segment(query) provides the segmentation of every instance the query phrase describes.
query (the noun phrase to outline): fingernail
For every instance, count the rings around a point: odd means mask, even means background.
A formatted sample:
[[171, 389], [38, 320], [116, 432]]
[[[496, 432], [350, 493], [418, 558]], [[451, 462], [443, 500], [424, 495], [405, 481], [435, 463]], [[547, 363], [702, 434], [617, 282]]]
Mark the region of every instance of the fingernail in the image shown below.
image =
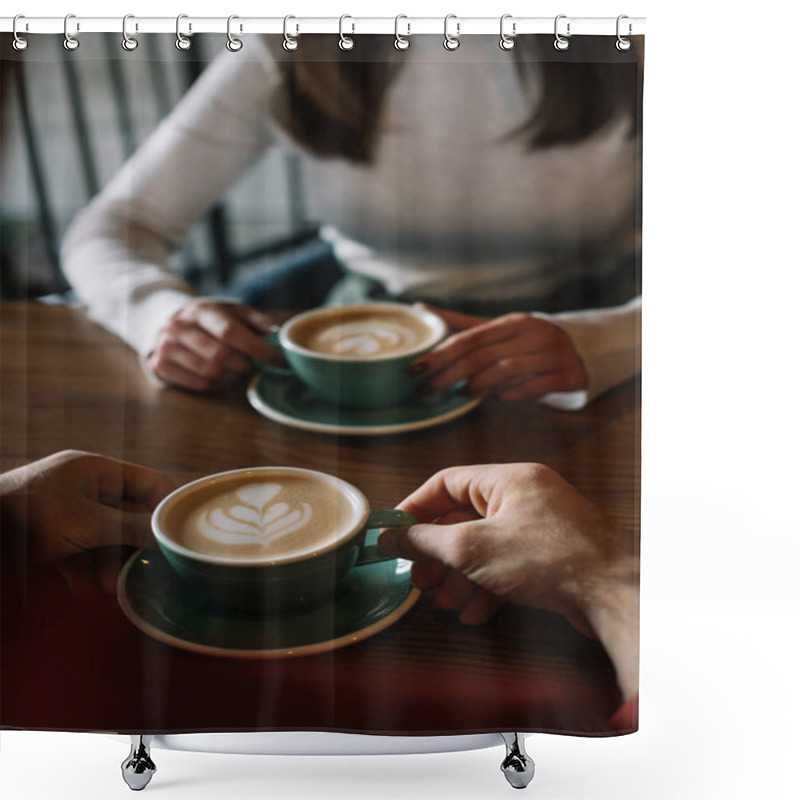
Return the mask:
[[423, 374], [428, 371], [428, 364], [424, 362], [415, 362], [408, 366], [406, 370], [407, 375], [412, 376], [418, 376]]

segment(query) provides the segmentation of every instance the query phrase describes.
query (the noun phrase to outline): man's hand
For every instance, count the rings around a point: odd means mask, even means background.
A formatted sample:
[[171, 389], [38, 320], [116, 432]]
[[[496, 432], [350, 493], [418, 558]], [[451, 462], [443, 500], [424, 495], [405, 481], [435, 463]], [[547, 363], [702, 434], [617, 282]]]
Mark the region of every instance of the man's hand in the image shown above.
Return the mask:
[[150, 513], [160, 501], [175, 488], [171, 480], [161, 473], [134, 464], [80, 451], [64, 451], [0, 475], [0, 511], [4, 528], [27, 533], [32, 560], [37, 563], [57, 560], [91, 548], [113, 545], [155, 546], [150, 530]]

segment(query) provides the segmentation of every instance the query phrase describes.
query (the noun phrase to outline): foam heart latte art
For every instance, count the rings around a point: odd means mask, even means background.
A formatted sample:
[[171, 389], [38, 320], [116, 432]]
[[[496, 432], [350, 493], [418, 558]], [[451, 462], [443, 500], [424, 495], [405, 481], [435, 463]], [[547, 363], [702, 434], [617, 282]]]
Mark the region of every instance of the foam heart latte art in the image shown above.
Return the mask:
[[330, 483], [304, 474], [271, 474], [268, 480], [240, 479], [219, 484], [207, 484], [185, 494], [169, 514], [168, 524], [172, 537], [180, 544], [193, 551], [217, 557], [252, 560], [288, 557], [313, 552], [333, 542], [353, 529], [358, 520], [357, 510], [349, 498]]
[[266, 544], [271, 540], [299, 530], [312, 520], [313, 513], [309, 504], [304, 502], [294, 509], [289, 503], [279, 501], [271, 502], [283, 489], [279, 484], [266, 483], [243, 486], [234, 492], [219, 498], [212, 506], [198, 513], [197, 527], [208, 539], [225, 544], [238, 544], [261, 541]]
[[346, 323], [328, 328], [318, 338], [318, 346], [327, 348], [329, 352], [341, 355], [350, 355], [367, 357], [413, 348], [418, 342], [419, 336], [407, 326], [377, 321], [371, 324], [367, 322]]
[[433, 343], [437, 333], [417, 314], [400, 306], [383, 306], [376, 304], [372, 306], [350, 307], [313, 313], [293, 325], [290, 336], [293, 341], [310, 351], [339, 358], [368, 360], [401, 357]]

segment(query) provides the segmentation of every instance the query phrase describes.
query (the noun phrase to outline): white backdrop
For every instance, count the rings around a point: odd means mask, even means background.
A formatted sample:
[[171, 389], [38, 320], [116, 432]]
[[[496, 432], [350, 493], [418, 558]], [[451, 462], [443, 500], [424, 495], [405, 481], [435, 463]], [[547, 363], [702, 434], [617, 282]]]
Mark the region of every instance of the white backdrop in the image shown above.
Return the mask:
[[[600, 741], [541, 735], [528, 740], [538, 774], [526, 793], [538, 800], [692, 800], [797, 797], [796, 748], [800, 707], [794, 639], [800, 629], [800, 591], [796, 577], [800, 535], [796, 512], [796, 454], [800, 445], [796, 408], [795, 299], [798, 291], [797, 218], [798, 155], [794, 125], [797, 71], [790, 32], [800, 21], [797, 5], [761, 3], [747, 15], [725, 3], [585, 2], [494, 5], [476, 0], [408, 2], [395, 6], [384, 0], [348, 0], [347, 7], [304, 0], [278, 6], [243, 0], [230, 7], [217, 0], [87, 0], [68, 6], [61, 0], [20, 0], [3, 12], [29, 15], [207, 15], [442, 15], [637, 15], [648, 16], [645, 91], [645, 259], [643, 537], [641, 731], [635, 736]], [[488, 799], [511, 796], [498, 768], [501, 749], [470, 753], [422, 756], [293, 758], [203, 755], [156, 751], [159, 771], [146, 793], [167, 800], [286, 798]], [[10, 800], [49, 798], [92, 800], [128, 796], [118, 770], [127, 748], [100, 736], [3, 731], [0, 741], [0, 794]]]

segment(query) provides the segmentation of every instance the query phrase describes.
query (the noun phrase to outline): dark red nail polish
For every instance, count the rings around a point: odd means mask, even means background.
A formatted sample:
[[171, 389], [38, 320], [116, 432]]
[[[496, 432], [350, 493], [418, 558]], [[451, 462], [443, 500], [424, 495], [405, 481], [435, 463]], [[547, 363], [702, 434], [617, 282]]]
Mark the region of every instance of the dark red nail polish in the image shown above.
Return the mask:
[[419, 362], [409, 365], [406, 369], [407, 375], [414, 377], [424, 374], [428, 369], [428, 365], [424, 362]]

